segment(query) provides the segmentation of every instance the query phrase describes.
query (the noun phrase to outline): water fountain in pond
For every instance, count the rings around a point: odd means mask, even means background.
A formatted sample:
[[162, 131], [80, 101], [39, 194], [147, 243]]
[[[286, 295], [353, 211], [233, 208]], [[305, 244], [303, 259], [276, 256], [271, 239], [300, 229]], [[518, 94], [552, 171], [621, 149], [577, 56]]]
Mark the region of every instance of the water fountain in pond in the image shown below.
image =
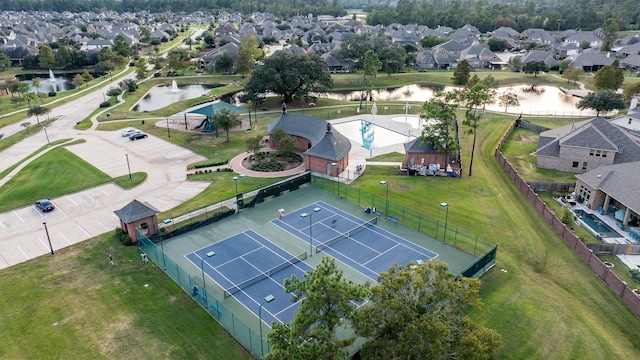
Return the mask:
[[180, 90], [179, 89], [176, 81], [174, 79], [172, 82], [171, 90], [172, 92], [176, 92]]
[[53, 88], [53, 92], [57, 92], [56, 81], [55, 75], [54, 74], [50, 68], [49, 73], [49, 78], [52, 83]]

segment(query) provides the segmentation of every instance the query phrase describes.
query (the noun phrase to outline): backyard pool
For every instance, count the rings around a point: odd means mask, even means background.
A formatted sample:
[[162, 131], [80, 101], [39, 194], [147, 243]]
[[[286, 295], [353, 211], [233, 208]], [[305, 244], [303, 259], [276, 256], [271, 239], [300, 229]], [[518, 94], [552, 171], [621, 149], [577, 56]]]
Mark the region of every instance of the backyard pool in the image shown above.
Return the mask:
[[618, 232], [602, 221], [596, 216], [592, 214], [587, 213], [581, 210], [577, 210], [576, 214], [581, 221], [593, 230], [597, 234], [605, 238], [609, 238], [624, 237], [618, 233]]

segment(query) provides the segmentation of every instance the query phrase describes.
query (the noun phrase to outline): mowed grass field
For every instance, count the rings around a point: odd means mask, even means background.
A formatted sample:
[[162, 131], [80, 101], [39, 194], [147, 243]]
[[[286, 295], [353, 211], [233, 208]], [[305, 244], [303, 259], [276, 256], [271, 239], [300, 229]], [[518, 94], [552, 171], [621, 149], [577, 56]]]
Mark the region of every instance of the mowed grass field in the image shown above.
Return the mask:
[[[496, 329], [502, 336], [504, 343], [500, 357], [504, 359], [634, 359], [640, 351], [640, 321], [566, 245], [544, 221], [513, 184], [493, 157], [495, 146], [513, 119], [491, 115], [480, 124], [472, 178], [468, 176], [468, 160], [465, 161], [464, 177], [457, 179], [430, 177], [389, 176], [382, 171], [368, 171], [353, 184], [384, 197], [385, 188], [378, 184], [381, 179], [389, 182], [390, 200], [443, 220], [445, 215], [438, 204], [446, 201], [449, 205], [448, 220], [451, 224], [474, 232], [499, 244], [496, 267], [482, 277], [483, 286], [481, 293], [485, 305], [483, 310], [474, 312], [470, 315], [483, 325]], [[463, 158], [469, 160], [471, 135], [465, 134], [463, 140]]]
[[103, 184], [110, 181], [110, 177], [63, 147], [57, 147], [37, 157], [5, 184], [0, 192], [0, 212], [5, 211], [30, 204], [41, 198], [51, 198]]

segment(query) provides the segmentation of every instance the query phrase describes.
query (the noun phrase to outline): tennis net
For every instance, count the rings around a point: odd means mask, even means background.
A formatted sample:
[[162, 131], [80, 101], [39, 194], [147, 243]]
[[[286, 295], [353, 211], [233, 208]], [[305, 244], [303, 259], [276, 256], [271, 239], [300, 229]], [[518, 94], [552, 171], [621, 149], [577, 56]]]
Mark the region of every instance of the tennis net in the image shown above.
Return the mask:
[[244, 281], [229, 288], [224, 291], [224, 297], [227, 298], [247, 287], [269, 277], [278, 272], [288, 267], [292, 266], [301, 261], [307, 259], [307, 251], [290, 259], [287, 259], [283, 262], [262, 273], [255, 276]]
[[316, 248], [316, 253], [318, 253], [330, 246], [341, 240], [349, 238], [356, 233], [357, 233], [376, 224], [377, 224], [377, 217], [373, 218], [351, 230], [341, 234], [320, 244]]

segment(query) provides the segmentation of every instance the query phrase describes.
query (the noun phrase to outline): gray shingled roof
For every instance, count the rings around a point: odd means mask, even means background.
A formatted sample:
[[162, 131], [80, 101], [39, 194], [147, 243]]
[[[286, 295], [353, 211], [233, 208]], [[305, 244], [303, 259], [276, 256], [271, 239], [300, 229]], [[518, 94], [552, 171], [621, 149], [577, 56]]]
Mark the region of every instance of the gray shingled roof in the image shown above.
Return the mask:
[[613, 164], [616, 164], [640, 161], [640, 144], [625, 132], [602, 117], [596, 117], [591, 119], [556, 129], [549, 130], [541, 133], [536, 154], [543, 156], [559, 156], [560, 146], [569, 146], [592, 149], [618, 152], [615, 156]]
[[407, 143], [404, 143], [404, 148], [406, 153], [439, 153], [439, 151], [434, 148], [433, 143], [429, 143], [423, 144], [421, 142], [421, 138], [417, 138]]
[[152, 216], [157, 214], [161, 212], [154, 208], [149, 204], [140, 202], [135, 199], [122, 208], [113, 212], [125, 223], [128, 224], [138, 220]]
[[311, 148], [306, 151], [305, 154], [334, 161], [338, 161], [348, 154], [351, 148], [351, 143], [346, 137], [333, 128], [325, 121], [314, 117], [296, 114], [282, 114], [281, 117], [267, 126], [267, 133], [270, 134], [275, 130], [281, 128], [285, 130], [288, 134], [303, 137], [311, 142]]
[[577, 178], [594, 188], [601, 190], [629, 208], [636, 213], [640, 215], [640, 191], [637, 191], [637, 183], [640, 178], [640, 162], [629, 162], [627, 163], [604, 166], [577, 176]]

